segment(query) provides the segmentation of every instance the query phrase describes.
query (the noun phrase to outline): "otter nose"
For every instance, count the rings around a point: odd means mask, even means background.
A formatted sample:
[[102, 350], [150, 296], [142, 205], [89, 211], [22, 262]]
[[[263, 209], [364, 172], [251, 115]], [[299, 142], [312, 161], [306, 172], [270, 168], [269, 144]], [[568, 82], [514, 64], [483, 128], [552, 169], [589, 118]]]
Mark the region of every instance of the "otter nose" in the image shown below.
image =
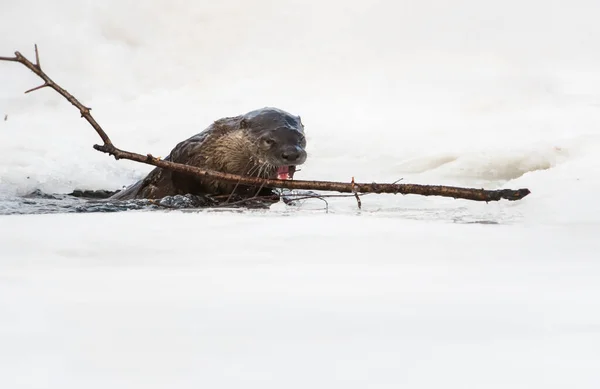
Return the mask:
[[281, 155], [281, 157], [287, 162], [291, 164], [295, 164], [299, 162], [302, 158], [303, 154], [303, 152], [300, 148], [296, 147], [285, 150]]

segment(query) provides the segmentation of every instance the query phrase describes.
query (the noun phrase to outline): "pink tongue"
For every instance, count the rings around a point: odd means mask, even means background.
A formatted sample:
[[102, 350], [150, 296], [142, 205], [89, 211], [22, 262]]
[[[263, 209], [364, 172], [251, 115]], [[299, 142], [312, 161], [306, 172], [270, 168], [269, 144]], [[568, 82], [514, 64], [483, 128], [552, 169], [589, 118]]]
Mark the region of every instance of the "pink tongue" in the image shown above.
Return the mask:
[[284, 167], [279, 167], [277, 171], [278, 179], [285, 180], [289, 179], [289, 167], [287, 166], [282, 166]]

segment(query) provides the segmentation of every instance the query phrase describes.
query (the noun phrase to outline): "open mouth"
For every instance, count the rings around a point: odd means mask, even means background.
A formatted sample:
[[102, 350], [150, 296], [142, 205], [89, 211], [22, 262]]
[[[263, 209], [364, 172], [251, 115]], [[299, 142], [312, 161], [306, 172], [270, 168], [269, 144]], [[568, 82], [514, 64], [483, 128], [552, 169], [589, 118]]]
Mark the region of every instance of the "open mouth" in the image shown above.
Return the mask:
[[296, 165], [290, 165], [288, 166], [282, 166], [278, 168], [277, 173], [277, 178], [281, 180], [289, 180], [293, 178], [294, 173], [296, 169]]

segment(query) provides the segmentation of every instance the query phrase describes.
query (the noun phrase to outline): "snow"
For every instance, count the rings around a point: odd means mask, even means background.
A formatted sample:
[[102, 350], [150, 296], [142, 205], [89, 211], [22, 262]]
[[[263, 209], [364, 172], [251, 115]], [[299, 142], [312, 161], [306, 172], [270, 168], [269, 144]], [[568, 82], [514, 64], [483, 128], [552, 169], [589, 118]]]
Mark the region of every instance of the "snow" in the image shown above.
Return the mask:
[[[134, 211], [106, 214], [0, 215], [0, 388], [230, 388], [237, 387], [398, 388], [597, 388], [600, 384], [600, 263], [600, 204], [600, 102], [599, 3], [590, 0], [478, 2], [474, 0], [380, 1], [199, 1], [183, 0], [121, 1], [27, 0], [3, 5], [0, 17], [0, 55], [9, 56], [16, 50], [33, 59], [33, 43], [39, 44], [42, 66], [52, 78], [85, 103], [119, 148], [165, 156], [173, 145], [208, 126], [212, 120], [272, 105], [300, 115], [306, 127], [309, 158], [295, 178], [389, 182], [430, 183], [489, 188], [528, 188], [533, 192], [522, 201], [485, 204], [433, 197], [380, 195], [363, 196], [361, 211], [353, 198], [330, 199], [327, 213], [318, 200], [295, 208], [277, 204], [265, 211]], [[68, 102], [49, 89], [24, 95], [40, 81], [22, 65], [0, 62], [0, 204], [23, 204], [20, 196], [36, 189], [49, 193], [67, 193], [74, 189], [117, 189], [142, 177], [151, 167], [112, 159], [91, 149], [100, 139]]]
[[[267, 211], [241, 215], [230, 213], [135, 213], [7, 217], [0, 220], [4, 233], [3, 250], [12, 253], [2, 261], [0, 304], [4, 313], [0, 331], [0, 379], [4, 388], [207, 387], [350, 387], [391, 387], [590, 388], [598, 386], [600, 354], [600, 313], [596, 231], [586, 226], [512, 226], [471, 224], [427, 223], [392, 217], [329, 216], [322, 214], [271, 217]], [[39, 231], [54, 231], [30, 241], [32, 222]]]

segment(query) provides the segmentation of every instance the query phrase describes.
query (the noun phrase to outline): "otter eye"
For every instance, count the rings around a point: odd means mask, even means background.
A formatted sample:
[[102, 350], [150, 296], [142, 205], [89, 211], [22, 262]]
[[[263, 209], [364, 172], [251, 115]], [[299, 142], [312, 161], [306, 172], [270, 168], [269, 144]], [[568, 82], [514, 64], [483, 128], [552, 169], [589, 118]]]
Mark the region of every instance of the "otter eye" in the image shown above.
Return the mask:
[[270, 146], [274, 144], [276, 142], [272, 139], [266, 139], [264, 140], [265, 144], [266, 144]]

